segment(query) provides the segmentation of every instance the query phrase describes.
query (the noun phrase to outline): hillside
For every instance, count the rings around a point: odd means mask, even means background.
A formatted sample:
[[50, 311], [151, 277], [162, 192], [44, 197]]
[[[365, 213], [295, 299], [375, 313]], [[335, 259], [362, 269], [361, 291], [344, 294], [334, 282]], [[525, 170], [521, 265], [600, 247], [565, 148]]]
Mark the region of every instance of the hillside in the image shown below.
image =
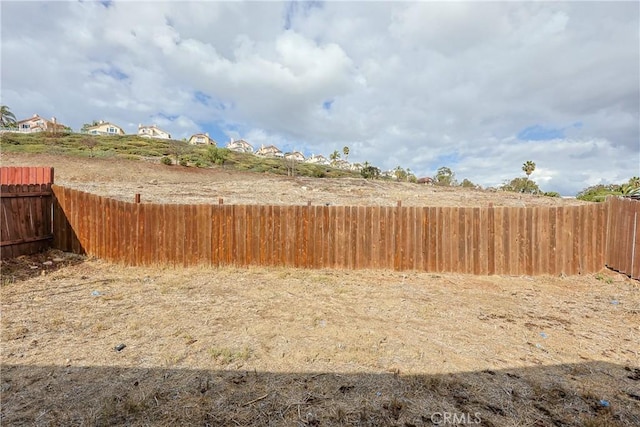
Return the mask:
[[[227, 204], [299, 204], [366, 205], [395, 206], [399, 200], [405, 206], [486, 206], [491, 203], [495, 206], [561, 206], [587, 203], [572, 199], [565, 199], [504, 192], [497, 192], [460, 188], [448, 188], [384, 180], [365, 180], [354, 173], [331, 168], [298, 163], [296, 177], [286, 176], [286, 167], [282, 160], [260, 158], [247, 154], [231, 153], [225, 165], [182, 166], [161, 164], [160, 159], [166, 155], [171, 156], [177, 144], [183, 151], [181, 155], [194, 160], [207, 149], [178, 142], [172, 143], [135, 137], [103, 137], [93, 151], [82, 144], [82, 135], [73, 135], [62, 138], [51, 138], [29, 135], [5, 135], [2, 139], [2, 166], [54, 166], [57, 184], [123, 200], [133, 200], [135, 194], [140, 193], [144, 202], [183, 203], [217, 203], [220, 197]], [[311, 176], [301, 176], [302, 172]]]

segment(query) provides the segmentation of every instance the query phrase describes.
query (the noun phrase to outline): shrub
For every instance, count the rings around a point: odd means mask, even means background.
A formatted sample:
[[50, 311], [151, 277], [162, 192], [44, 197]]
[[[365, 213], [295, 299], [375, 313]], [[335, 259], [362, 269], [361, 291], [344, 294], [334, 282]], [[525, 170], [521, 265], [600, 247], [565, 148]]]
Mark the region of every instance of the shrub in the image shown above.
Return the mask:
[[161, 163], [165, 165], [172, 165], [172, 160], [167, 156], [163, 156], [161, 160]]
[[186, 167], [188, 166], [188, 162], [186, 158], [182, 157], [181, 157], [179, 161], [180, 166]]
[[226, 161], [229, 156], [229, 150], [222, 148], [218, 148], [213, 146], [209, 146], [206, 153], [206, 158], [212, 163], [218, 165], [223, 165]]
[[379, 178], [381, 173], [380, 169], [374, 166], [368, 165], [364, 167], [360, 170], [360, 172], [361, 176], [366, 179], [375, 179]]

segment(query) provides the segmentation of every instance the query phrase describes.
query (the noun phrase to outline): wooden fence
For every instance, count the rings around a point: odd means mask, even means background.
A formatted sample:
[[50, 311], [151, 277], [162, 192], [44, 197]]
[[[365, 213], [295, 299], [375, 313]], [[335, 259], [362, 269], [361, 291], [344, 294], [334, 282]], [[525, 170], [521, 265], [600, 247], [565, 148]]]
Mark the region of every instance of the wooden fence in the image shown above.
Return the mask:
[[4, 259], [37, 252], [50, 247], [53, 239], [52, 230], [52, 199], [51, 184], [27, 184], [23, 185], [0, 185], [0, 231], [1, 235], [0, 248], [0, 258]]
[[0, 255], [2, 259], [38, 252], [51, 246], [53, 238], [52, 231], [52, 205], [53, 201], [51, 187], [54, 177], [54, 169], [50, 167], [0, 167]]
[[50, 167], [0, 167], [0, 185], [25, 184], [52, 184], [54, 181], [54, 168]]
[[77, 252], [131, 265], [239, 265], [289, 266], [315, 268], [386, 269], [509, 275], [578, 274], [597, 272], [605, 266], [605, 255], [608, 203], [561, 207], [496, 207], [474, 208], [438, 207], [394, 207], [215, 205], [175, 205], [128, 203], [53, 185], [56, 202], [54, 210], [54, 244], [58, 249]]
[[607, 267], [625, 274], [640, 281], [640, 201], [615, 197], [610, 197], [607, 201], [610, 210], [609, 217], [606, 255], [605, 262]]

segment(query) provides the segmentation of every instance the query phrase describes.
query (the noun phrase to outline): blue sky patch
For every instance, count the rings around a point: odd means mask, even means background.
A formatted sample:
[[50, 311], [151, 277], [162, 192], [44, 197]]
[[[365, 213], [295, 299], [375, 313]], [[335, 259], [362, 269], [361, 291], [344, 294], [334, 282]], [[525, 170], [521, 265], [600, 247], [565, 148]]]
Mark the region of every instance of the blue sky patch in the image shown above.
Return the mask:
[[452, 169], [460, 162], [460, 157], [458, 153], [454, 152], [455, 153], [451, 153], [439, 156], [435, 161], [431, 162], [431, 165], [434, 170], [444, 166]]
[[526, 128], [522, 130], [517, 134], [517, 138], [524, 141], [543, 141], [547, 140], [560, 139], [564, 138], [564, 128], [549, 128], [539, 125], [534, 125]]
[[128, 75], [120, 70], [116, 67], [111, 66], [108, 68], [104, 68], [95, 70], [91, 72], [92, 77], [93, 76], [100, 74], [108, 76], [116, 80], [121, 81], [129, 79]]
[[216, 141], [218, 147], [224, 148], [228, 143], [230, 139], [220, 126], [219, 127], [217, 123], [213, 122], [214, 123], [204, 123], [199, 126], [203, 129], [203, 133], [208, 133], [210, 137]]
[[308, 1], [302, 1], [292, 0], [285, 5], [284, 27], [285, 31], [291, 29], [293, 21], [296, 15], [301, 12], [304, 16], [308, 16], [311, 11], [315, 8], [323, 8], [323, 2], [314, 0]]
[[233, 108], [233, 104], [226, 104], [218, 99], [211, 96], [203, 92], [199, 91], [195, 91], [193, 95], [195, 102], [207, 107], [211, 107], [216, 109], [220, 111], [224, 111]]
[[209, 105], [209, 104], [212, 99], [212, 97], [203, 92], [197, 90], [194, 94], [194, 99], [199, 103], [206, 106]]
[[176, 120], [180, 116], [176, 115], [168, 115], [163, 113], [159, 113], [154, 116], [155, 117], [159, 117], [167, 120], [172, 122]]
[[334, 100], [328, 100], [323, 102], [322, 107], [325, 110], [330, 110], [334, 102]]

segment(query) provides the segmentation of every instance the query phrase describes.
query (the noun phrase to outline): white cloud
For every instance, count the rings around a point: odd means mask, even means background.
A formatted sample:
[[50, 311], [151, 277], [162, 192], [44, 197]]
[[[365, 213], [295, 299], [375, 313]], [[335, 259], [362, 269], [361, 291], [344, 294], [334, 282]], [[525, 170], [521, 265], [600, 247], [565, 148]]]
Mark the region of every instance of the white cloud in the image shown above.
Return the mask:
[[[320, 3], [226, 2], [113, 2], [108, 8], [96, 2], [2, 2], [2, 101], [21, 117], [36, 113], [57, 118], [77, 129], [94, 118], [115, 121], [133, 133], [138, 123], [159, 123], [179, 139], [206, 129], [218, 133], [218, 138], [243, 137], [256, 146], [264, 143], [326, 155], [348, 144], [352, 161], [368, 161], [384, 169], [407, 166], [420, 175], [433, 174], [439, 166], [451, 166], [460, 180], [466, 178], [489, 187], [523, 174], [520, 168], [525, 160], [534, 160], [539, 166], [532, 176], [544, 190], [573, 194], [594, 183], [623, 181], [640, 173], [640, 72], [639, 7], [637, 3], [575, 2], [432, 3], [428, 2], [328, 2]], [[563, 137], [549, 141], [519, 141], [517, 135], [525, 128], [556, 130]]]

